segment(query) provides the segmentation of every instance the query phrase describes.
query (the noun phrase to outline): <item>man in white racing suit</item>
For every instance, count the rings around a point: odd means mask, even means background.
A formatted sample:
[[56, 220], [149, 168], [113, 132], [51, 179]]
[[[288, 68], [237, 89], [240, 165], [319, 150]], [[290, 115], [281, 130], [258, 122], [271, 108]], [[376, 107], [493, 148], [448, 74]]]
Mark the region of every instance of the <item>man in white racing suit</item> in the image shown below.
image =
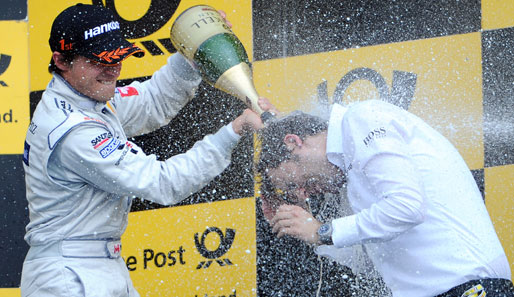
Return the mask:
[[[258, 167], [264, 181], [263, 211], [279, 237], [288, 235], [318, 246], [316, 253], [340, 260], [343, 253], [350, 257], [354, 246], [363, 245], [374, 265], [395, 297], [468, 296], [490, 296], [501, 297], [514, 296], [514, 292], [508, 260], [497, 236], [477, 185], [464, 160], [450, 142], [418, 117], [396, 106], [382, 101], [368, 100], [345, 105], [333, 104], [329, 122], [304, 113], [294, 114], [270, 123], [259, 132], [262, 145]], [[354, 213], [322, 223], [300, 206], [310, 197], [316, 199], [315, 193], [337, 193], [346, 185], [348, 201]], [[279, 200], [281, 195], [286, 195], [288, 203]], [[341, 259], [349, 262], [353, 259]]]
[[142, 50], [122, 38], [118, 21], [108, 9], [100, 6], [78, 4], [63, 11], [54, 21], [49, 42], [53, 53], [50, 68], [53, 76], [38, 105], [27, 133], [23, 157], [30, 217], [25, 238], [30, 247], [23, 266], [21, 285], [21, 296], [139, 296], [133, 286], [124, 262], [120, 255], [121, 248], [120, 239], [127, 226], [127, 220], [133, 197], [139, 197], [164, 205], [172, 205], [199, 190], [229, 166], [232, 149], [236, 145], [245, 125], [257, 130], [263, 125], [257, 114], [248, 110], [214, 134], [207, 136], [187, 152], [159, 162], [154, 155], [147, 155], [127, 138], [149, 132], [167, 124], [192, 97], [201, 79], [199, 75], [179, 53], [169, 57], [167, 63], [148, 80], [117, 88], [115, 84], [120, 73], [122, 60], [132, 55], [142, 56]]

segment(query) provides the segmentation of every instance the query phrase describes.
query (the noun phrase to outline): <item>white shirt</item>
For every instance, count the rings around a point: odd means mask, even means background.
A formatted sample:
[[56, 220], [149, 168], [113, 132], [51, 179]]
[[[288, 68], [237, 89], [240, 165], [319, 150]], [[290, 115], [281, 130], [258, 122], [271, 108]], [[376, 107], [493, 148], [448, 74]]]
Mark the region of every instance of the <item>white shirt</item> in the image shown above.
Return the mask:
[[332, 236], [336, 247], [342, 248], [364, 243], [371, 259], [395, 297], [432, 296], [445, 292], [453, 287], [469, 280], [486, 277], [511, 279], [510, 268], [506, 257], [495, 231], [476, 183], [463, 159], [449, 141], [419, 118], [393, 105], [380, 101], [371, 100], [352, 104], [346, 108], [337, 104], [333, 105], [328, 129], [327, 154], [329, 161], [346, 171], [348, 176], [348, 199], [355, 214], [332, 221], [334, 232]]

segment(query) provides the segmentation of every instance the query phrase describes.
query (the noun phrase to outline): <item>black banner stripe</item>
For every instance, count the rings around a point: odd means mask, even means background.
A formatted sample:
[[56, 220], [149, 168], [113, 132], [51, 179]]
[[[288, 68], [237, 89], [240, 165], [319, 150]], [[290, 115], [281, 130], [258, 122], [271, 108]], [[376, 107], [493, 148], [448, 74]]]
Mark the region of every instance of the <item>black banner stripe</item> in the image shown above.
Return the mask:
[[479, 0], [459, 1], [455, 0], [447, 1], [402, 0], [394, 1], [371, 0], [367, 1], [359, 0], [340, 1], [322, 0], [315, 1], [309, 0], [285, 0], [273, 1], [253, 0], [254, 61], [301, 55], [358, 47], [420, 39], [479, 31], [481, 27], [481, 5]]
[[0, 247], [2, 262], [0, 266], [0, 288], [14, 288], [19, 287], [20, 283], [22, 264], [28, 249], [28, 246], [23, 238], [25, 234], [25, 227], [28, 223], [28, 213], [25, 192], [24, 172], [22, 165], [22, 155], [0, 155], [0, 196], [0, 209], [3, 210], [0, 214]]
[[24, 20], [27, 16], [27, 0], [0, 0], [0, 21], [5, 20]]
[[514, 59], [514, 28], [507, 28], [498, 30], [486, 31], [482, 33], [482, 56], [483, 78], [483, 100], [484, 126], [484, 157], [485, 167], [489, 167], [514, 164], [514, 108], [514, 70], [511, 63]]

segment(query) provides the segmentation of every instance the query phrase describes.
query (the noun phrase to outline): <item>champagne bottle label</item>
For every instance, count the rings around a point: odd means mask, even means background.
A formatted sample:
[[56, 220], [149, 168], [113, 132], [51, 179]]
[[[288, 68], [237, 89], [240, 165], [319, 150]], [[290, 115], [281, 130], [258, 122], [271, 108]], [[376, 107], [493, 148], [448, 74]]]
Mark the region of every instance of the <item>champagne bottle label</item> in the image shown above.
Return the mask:
[[170, 37], [175, 48], [189, 60], [193, 60], [193, 57], [199, 46], [206, 40], [221, 33], [232, 33], [232, 32], [218, 12], [218, 11], [209, 6], [203, 5], [198, 5], [189, 8], [179, 15], [171, 28]]
[[200, 45], [194, 56], [193, 60], [203, 75], [205, 80], [214, 85], [222, 74], [232, 67], [243, 62], [250, 65], [247, 55], [243, 46], [239, 40], [233, 34], [223, 33], [211, 37]]

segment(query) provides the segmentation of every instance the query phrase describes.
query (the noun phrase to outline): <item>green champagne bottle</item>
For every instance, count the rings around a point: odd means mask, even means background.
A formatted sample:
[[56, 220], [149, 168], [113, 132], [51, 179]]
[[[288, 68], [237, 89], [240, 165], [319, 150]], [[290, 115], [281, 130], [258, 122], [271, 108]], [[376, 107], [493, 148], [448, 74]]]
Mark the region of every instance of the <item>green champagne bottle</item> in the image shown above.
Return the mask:
[[[177, 50], [189, 60], [193, 62], [200, 72], [204, 80], [217, 88], [238, 98], [247, 104], [254, 111], [263, 116], [263, 111], [257, 103], [258, 95], [253, 82], [251, 66], [245, 48], [237, 37], [229, 28], [217, 10], [207, 5], [198, 5], [189, 8], [180, 14], [176, 19], [171, 29], [170, 36], [172, 43]], [[266, 113], [266, 118], [270, 115]]]

